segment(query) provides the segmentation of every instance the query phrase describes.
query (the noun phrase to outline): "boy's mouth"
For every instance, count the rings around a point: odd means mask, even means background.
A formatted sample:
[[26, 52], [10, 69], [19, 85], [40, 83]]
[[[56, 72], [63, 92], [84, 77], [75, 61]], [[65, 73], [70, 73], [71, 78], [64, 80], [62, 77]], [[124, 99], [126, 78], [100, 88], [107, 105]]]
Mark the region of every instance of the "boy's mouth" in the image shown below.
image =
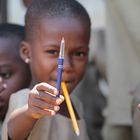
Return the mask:
[[[74, 80], [61, 80], [67, 84], [65, 85], [70, 85], [74, 83]], [[57, 80], [50, 80], [52, 81], [51, 84], [51, 85], [56, 86], [57, 82]]]

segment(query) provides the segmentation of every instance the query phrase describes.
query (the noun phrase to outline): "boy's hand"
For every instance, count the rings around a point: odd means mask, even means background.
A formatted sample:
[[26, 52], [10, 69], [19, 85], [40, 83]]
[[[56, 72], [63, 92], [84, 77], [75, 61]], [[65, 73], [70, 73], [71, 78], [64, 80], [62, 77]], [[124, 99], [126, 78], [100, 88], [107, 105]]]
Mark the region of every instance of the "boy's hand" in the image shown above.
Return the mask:
[[28, 103], [28, 111], [27, 111], [29, 116], [35, 119], [38, 119], [44, 116], [51, 116], [55, 115], [58, 110], [60, 109], [59, 105], [64, 101], [64, 98], [61, 94], [60, 97], [57, 97], [58, 92], [56, 88], [46, 83], [39, 83], [41, 84], [37, 84], [30, 92]]

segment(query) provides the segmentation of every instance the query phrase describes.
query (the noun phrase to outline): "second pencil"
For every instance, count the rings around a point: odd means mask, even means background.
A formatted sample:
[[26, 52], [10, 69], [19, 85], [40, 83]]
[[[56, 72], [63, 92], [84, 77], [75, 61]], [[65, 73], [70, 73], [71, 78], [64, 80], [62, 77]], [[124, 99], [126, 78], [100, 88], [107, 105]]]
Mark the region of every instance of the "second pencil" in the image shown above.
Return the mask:
[[62, 84], [61, 82], [63, 92], [66, 102], [70, 116], [73, 124], [74, 130], [77, 136], [81, 135], [80, 134], [80, 131], [78, 125], [75, 115], [71, 102], [68, 92], [66, 85], [63, 81]]

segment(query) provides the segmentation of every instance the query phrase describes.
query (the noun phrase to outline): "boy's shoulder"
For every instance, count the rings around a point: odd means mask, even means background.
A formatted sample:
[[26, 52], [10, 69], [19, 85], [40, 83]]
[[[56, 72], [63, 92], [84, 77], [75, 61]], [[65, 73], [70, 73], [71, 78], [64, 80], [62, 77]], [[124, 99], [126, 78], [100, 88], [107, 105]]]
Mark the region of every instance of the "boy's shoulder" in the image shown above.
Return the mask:
[[11, 95], [11, 98], [18, 98], [25, 97], [29, 95], [30, 89], [28, 88], [24, 88], [26, 89], [22, 89], [16, 92]]
[[7, 124], [9, 117], [9, 116], [13, 110], [14, 110], [21, 107], [27, 103], [28, 101], [28, 97], [30, 90], [31, 89], [24, 89], [20, 90], [14, 93], [10, 96], [9, 105], [8, 111], [7, 111], [5, 119], [3, 123], [2, 132], [2, 140], [8, 140], [7, 131]]
[[22, 89], [16, 92], [11, 95], [11, 99], [12, 98], [18, 97], [17, 98], [22, 96], [26, 96], [29, 95], [30, 89], [28, 88], [24, 88], [26, 89]]
[[22, 106], [26, 104], [28, 102], [28, 98], [30, 90], [31, 89], [25, 88], [27, 89], [22, 89], [16, 92], [11, 95], [9, 103], [9, 107], [13, 107], [11, 106], [16, 107], [17, 107], [17, 108]]
[[83, 106], [80, 100], [79, 99], [75, 94], [76, 93], [74, 93], [70, 95], [70, 97], [75, 108], [78, 114], [82, 119], [83, 117]]

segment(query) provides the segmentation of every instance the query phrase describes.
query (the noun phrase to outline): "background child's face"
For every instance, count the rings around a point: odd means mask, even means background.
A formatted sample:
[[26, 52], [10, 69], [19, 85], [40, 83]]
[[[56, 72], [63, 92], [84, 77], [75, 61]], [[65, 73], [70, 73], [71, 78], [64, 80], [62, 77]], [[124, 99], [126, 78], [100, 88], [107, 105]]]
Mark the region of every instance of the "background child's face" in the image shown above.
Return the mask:
[[[19, 56], [18, 51], [14, 49], [17, 49], [17, 46], [19, 42], [17, 39], [12, 39], [0, 38], [0, 77], [2, 78], [2, 82], [0, 82], [0, 118], [1, 119], [3, 118], [7, 110], [9, 99], [10, 95], [14, 92], [15, 92], [20, 89], [28, 86], [29, 82], [29, 73], [26, 68], [24, 63]], [[2, 88], [2, 85], [5, 84], [7, 85], [7, 87], [6, 89]]]
[[89, 33], [83, 24], [78, 20], [74, 18], [48, 18], [50, 19], [45, 19], [41, 20], [41, 24], [39, 24], [37, 33], [33, 35], [33, 39], [29, 43], [31, 47], [29, 50], [31, 51], [30, 54], [30, 62], [32, 73], [34, 78], [33, 80], [37, 82], [41, 82], [43, 81], [48, 83], [56, 87], [57, 77], [57, 70], [58, 66], [57, 60], [59, 55], [60, 45], [60, 43], [63, 36], [65, 40], [65, 54], [63, 70], [62, 79], [67, 85], [70, 92], [71, 92], [81, 79], [82, 78], [85, 71], [86, 65], [88, 58], [88, 49], [89, 37]]

